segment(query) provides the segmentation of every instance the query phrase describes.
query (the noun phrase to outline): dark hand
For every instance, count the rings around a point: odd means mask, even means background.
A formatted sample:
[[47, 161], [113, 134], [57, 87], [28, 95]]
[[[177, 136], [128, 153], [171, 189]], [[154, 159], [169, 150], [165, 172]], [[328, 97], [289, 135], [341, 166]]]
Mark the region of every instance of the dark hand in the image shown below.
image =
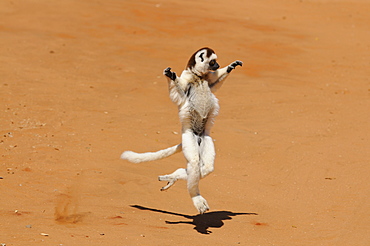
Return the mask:
[[243, 62], [238, 60], [232, 63], [228, 66], [227, 71], [229, 74], [234, 68], [235, 70], [236, 66], [242, 66]]
[[172, 80], [175, 80], [176, 78], [177, 77], [175, 72], [172, 72], [170, 67], [168, 67], [164, 70], [163, 74]]

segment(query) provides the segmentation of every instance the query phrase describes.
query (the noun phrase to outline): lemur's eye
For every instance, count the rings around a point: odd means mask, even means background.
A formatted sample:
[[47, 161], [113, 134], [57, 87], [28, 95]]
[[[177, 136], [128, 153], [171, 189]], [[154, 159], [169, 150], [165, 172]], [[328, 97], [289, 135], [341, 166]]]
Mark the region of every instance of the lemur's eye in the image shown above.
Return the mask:
[[211, 60], [209, 64], [210, 66], [214, 66], [216, 62], [215, 60]]

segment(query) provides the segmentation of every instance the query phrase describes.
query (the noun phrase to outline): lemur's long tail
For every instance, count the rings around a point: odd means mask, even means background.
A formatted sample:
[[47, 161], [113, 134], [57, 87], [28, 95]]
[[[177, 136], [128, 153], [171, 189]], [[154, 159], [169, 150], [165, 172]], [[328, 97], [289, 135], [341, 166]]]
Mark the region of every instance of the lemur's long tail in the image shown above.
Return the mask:
[[172, 155], [181, 151], [182, 151], [182, 144], [179, 144], [165, 149], [154, 152], [138, 153], [131, 151], [124, 151], [121, 155], [121, 159], [124, 159], [134, 163], [137, 163], [150, 161], [162, 159]]

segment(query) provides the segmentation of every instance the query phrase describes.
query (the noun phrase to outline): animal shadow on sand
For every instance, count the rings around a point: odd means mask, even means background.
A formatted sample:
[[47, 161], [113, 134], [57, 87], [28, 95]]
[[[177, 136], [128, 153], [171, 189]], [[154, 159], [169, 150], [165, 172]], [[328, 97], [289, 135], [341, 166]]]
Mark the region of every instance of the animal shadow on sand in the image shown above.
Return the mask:
[[210, 228], [221, 228], [224, 224], [223, 220], [231, 220], [233, 216], [246, 215], [259, 215], [256, 213], [236, 213], [228, 211], [218, 211], [210, 212], [202, 214], [195, 215], [195, 216], [177, 213], [156, 209], [145, 207], [138, 205], [131, 205], [131, 207], [143, 210], [173, 215], [183, 217], [190, 220], [188, 221], [164, 221], [168, 224], [186, 224], [195, 225], [194, 229], [198, 232], [202, 234], [209, 234], [213, 232], [207, 229]]

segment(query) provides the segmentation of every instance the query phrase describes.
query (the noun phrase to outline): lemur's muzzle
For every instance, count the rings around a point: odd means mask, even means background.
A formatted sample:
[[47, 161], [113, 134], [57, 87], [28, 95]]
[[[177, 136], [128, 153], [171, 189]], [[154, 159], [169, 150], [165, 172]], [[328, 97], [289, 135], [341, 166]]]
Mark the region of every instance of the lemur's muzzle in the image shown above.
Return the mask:
[[220, 67], [218, 63], [217, 62], [212, 66], [211, 65], [210, 70], [214, 71], [218, 69]]

